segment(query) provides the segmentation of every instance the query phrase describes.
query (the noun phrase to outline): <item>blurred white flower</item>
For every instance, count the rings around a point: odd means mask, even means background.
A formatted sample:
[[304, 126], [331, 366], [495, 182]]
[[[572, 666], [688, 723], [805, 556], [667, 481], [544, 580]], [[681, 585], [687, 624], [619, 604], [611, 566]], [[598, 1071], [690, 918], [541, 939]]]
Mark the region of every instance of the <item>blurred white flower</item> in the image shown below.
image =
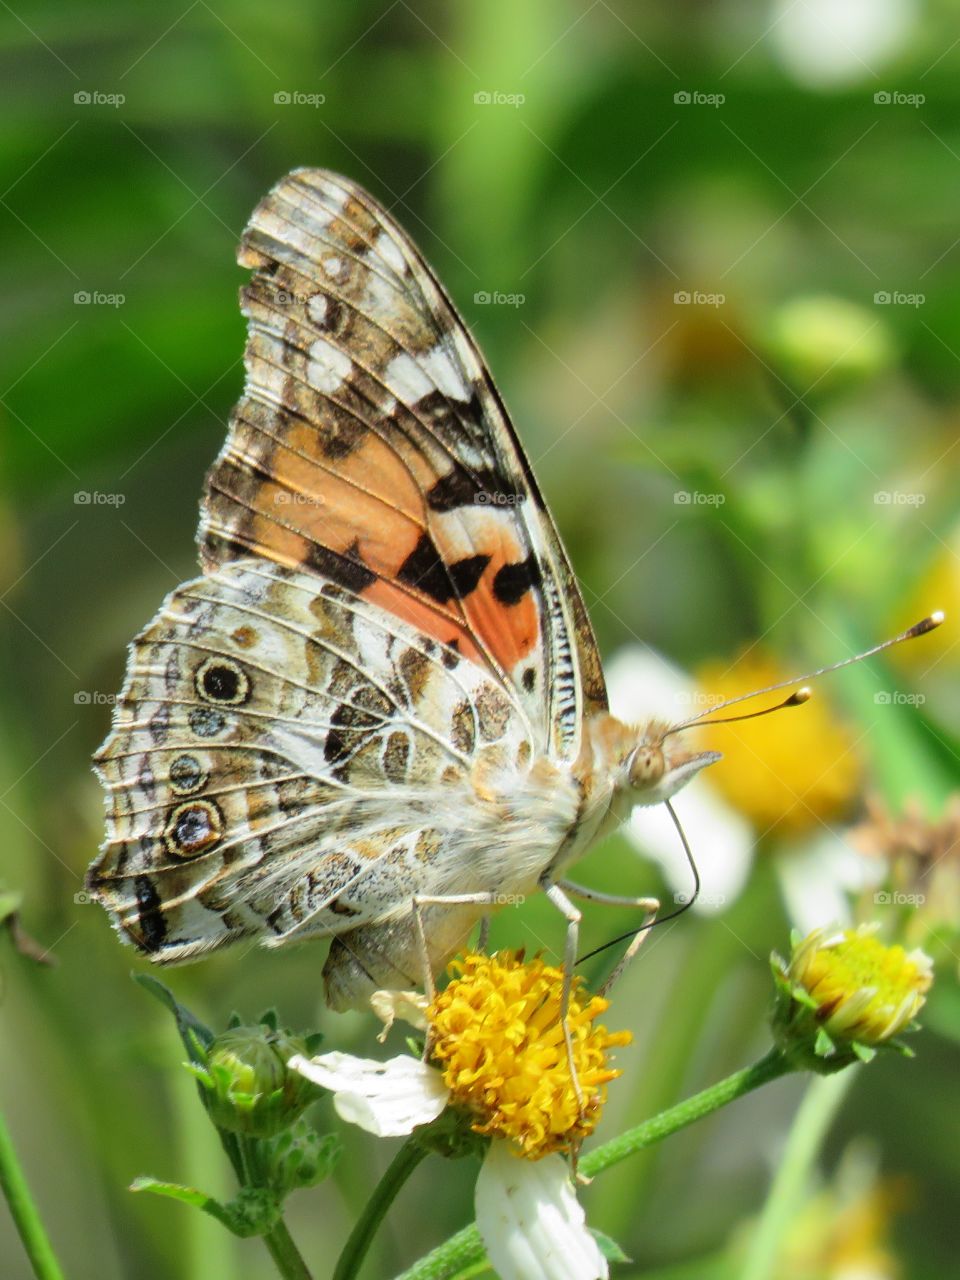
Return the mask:
[[874, 78], [905, 45], [917, 17], [915, 0], [774, 0], [770, 35], [780, 60], [798, 82], [815, 88], [847, 85]]
[[[824, 825], [820, 836], [784, 841], [777, 850], [776, 867], [789, 920], [804, 934], [824, 925], [851, 923], [850, 894], [861, 890], [877, 873], [868, 860], [854, 852]], [[673, 802], [697, 862], [702, 890], [693, 910], [713, 914], [731, 905], [746, 883], [755, 852], [755, 833], [749, 821], [728, 803], [711, 782], [708, 768], [685, 788]], [[651, 716], [678, 723], [704, 709], [703, 696], [692, 679], [651, 648], [631, 644], [618, 651], [606, 668], [611, 712], [628, 723], [640, 722]], [[692, 891], [692, 876], [676, 830], [664, 806], [636, 807], [622, 830], [640, 852], [657, 862], [680, 904]]]

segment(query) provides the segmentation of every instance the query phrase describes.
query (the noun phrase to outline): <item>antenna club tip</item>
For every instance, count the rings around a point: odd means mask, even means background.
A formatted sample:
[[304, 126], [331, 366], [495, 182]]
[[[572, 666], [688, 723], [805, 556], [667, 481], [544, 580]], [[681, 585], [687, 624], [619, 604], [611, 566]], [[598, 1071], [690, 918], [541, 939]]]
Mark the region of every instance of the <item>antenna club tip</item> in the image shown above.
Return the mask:
[[936, 629], [945, 621], [945, 613], [941, 610], [936, 610], [909, 629], [905, 636], [911, 638], [918, 637]]
[[792, 705], [801, 705], [809, 701], [813, 695], [813, 690], [808, 686], [804, 686], [796, 691], [792, 696], [790, 700]]

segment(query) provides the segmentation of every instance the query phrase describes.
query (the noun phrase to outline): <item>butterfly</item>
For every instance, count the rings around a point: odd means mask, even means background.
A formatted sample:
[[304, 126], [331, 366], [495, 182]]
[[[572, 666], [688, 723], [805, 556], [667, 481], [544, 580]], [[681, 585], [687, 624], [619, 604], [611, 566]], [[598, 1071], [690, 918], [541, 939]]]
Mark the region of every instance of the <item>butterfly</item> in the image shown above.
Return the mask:
[[685, 750], [663, 722], [626, 726], [610, 713], [596, 641], [568, 558], [509, 417], [477, 346], [424, 258], [382, 205], [348, 179], [320, 169], [295, 169], [254, 210], [237, 257], [253, 274], [240, 296], [248, 327], [245, 390], [231, 417], [226, 443], [206, 478], [198, 537], [202, 574], [173, 591], [132, 645], [111, 732], [94, 759], [106, 796], [106, 839], [86, 881], [124, 939], [161, 964], [188, 961], [243, 938], [273, 947], [314, 936], [332, 939], [323, 975], [334, 1008], [362, 1005], [374, 989], [406, 987], [422, 980], [421, 956], [436, 973], [491, 907], [542, 888], [576, 928], [566, 869], [638, 804], [663, 802], [717, 755]]

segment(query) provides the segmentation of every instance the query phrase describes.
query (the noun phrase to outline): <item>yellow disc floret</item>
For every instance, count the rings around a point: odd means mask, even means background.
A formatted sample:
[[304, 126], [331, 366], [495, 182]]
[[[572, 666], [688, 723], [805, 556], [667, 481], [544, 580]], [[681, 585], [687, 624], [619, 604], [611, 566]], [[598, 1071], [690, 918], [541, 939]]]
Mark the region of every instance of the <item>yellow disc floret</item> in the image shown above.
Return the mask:
[[595, 1128], [606, 1094], [606, 1084], [621, 1073], [608, 1065], [607, 1051], [630, 1042], [630, 1032], [610, 1033], [594, 1021], [607, 1010], [609, 1001], [585, 992], [580, 979], [574, 978], [567, 1012], [579, 1095], [572, 1079], [560, 1016], [564, 971], [537, 958], [526, 962], [522, 952], [503, 952], [494, 956], [472, 953], [450, 964], [451, 981], [430, 1005], [431, 1053], [441, 1070], [453, 1102], [471, 1113], [475, 1132], [512, 1139], [527, 1157], [536, 1159], [555, 1151], [570, 1149]]
[[932, 981], [931, 963], [922, 951], [906, 952], [901, 945], [884, 945], [868, 925], [827, 936], [821, 929], [811, 934], [795, 949], [788, 970], [790, 978], [807, 992], [816, 1006], [818, 1019], [833, 1038], [851, 1040], [870, 1046], [886, 1041], [908, 1026], [922, 1005]]

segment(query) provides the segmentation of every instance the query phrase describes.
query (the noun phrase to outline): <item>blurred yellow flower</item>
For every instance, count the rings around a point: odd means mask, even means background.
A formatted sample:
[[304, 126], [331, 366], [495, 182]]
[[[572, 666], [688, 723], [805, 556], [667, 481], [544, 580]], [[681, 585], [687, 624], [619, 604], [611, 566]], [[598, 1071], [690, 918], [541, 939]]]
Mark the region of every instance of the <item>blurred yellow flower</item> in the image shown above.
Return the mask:
[[[799, 835], [846, 815], [858, 796], [862, 765], [852, 736], [818, 691], [809, 704], [792, 712], [704, 731], [705, 746], [722, 752], [724, 758], [710, 769], [711, 781], [730, 803], [753, 822], [760, 838], [776, 829], [778, 834]], [[696, 673], [700, 688], [719, 701], [779, 682], [790, 675], [769, 656], [753, 651], [732, 665], [717, 660], [704, 665]]]
[[889, 332], [876, 313], [835, 295], [794, 297], [777, 308], [769, 318], [762, 337], [763, 344], [790, 377], [805, 389], [826, 388], [874, 376], [892, 364], [894, 352]]

